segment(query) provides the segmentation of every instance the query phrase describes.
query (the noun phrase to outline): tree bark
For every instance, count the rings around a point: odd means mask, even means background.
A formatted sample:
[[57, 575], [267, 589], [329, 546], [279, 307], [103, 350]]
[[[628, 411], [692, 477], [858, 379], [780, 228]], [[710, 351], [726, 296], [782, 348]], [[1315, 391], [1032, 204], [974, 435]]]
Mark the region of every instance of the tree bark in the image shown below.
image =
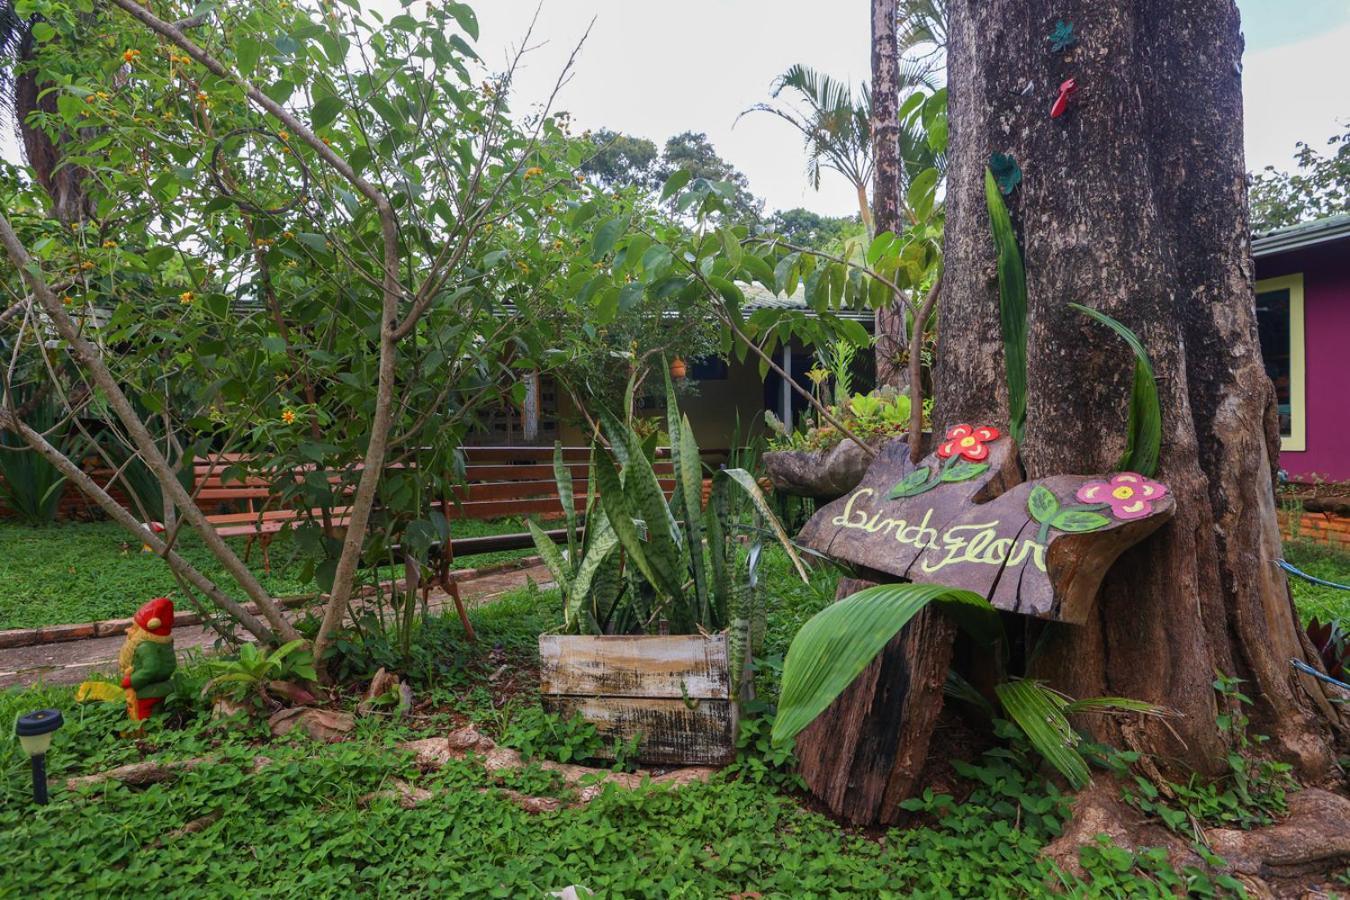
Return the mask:
[[[1024, 248], [1028, 293], [1029, 404], [1022, 458], [1029, 477], [1111, 471], [1123, 448], [1133, 358], [1119, 340], [1065, 305], [1074, 300], [1117, 317], [1141, 336], [1156, 369], [1164, 420], [1159, 472], [1177, 499], [1176, 517], [1155, 536], [1122, 556], [1104, 582], [1096, 611], [1085, 626], [1033, 623], [1031, 638], [1048, 628], [1034, 673], [1074, 696], [1123, 695], [1159, 703], [1184, 714], [1168, 723], [1083, 722], [1098, 739], [1156, 754], [1165, 769], [1217, 773], [1223, 766], [1229, 738], [1215, 725], [1220, 703], [1211, 685], [1216, 671], [1245, 678], [1255, 728], [1306, 777], [1323, 777], [1333, 763], [1331, 726], [1337, 715], [1315, 682], [1290, 670], [1291, 657], [1318, 664], [1304, 649], [1287, 585], [1274, 560], [1281, 554], [1271, 475], [1278, 451], [1272, 386], [1263, 369], [1256, 330], [1243, 160], [1239, 16], [1233, 0], [1149, 0], [1123, 5], [1074, 0], [952, 0], [949, 29], [950, 129], [942, 341], [937, 367], [935, 425], [967, 421], [1004, 425], [1007, 414], [993, 249], [983, 191], [983, 170], [992, 152], [1012, 154], [1025, 178], [1008, 202]], [[1046, 37], [1059, 19], [1073, 22], [1080, 42], [1065, 53], [1051, 53]], [[1048, 115], [1061, 83], [1072, 76], [1079, 88], [1064, 117]]]
[[[899, 55], [896, 36], [897, 0], [871, 0], [871, 66], [872, 84], [871, 139], [874, 164], [872, 210], [874, 233], [890, 231], [898, 234], [903, 226], [900, 202], [902, 172], [899, 145]], [[890, 305], [878, 311], [875, 322], [877, 384], [901, 386], [905, 383], [907, 370], [903, 361], [907, 344], [903, 300], [894, 296]]]

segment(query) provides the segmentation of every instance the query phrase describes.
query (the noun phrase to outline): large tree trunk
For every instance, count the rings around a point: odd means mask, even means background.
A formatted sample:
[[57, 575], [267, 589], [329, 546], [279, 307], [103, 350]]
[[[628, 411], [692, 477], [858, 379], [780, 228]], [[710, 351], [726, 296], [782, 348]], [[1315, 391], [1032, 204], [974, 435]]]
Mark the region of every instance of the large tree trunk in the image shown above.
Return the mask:
[[[902, 227], [900, 200], [902, 169], [899, 147], [899, 60], [896, 35], [897, 15], [897, 0], [871, 0], [871, 64], [872, 82], [871, 139], [874, 167], [872, 204], [874, 233], [890, 232], [899, 233]], [[903, 302], [894, 297], [891, 305], [878, 311], [875, 322], [877, 385], [902, 385], [907, 380], [904, 359], [907, 345]]]
[[[983, 170], [992, 152], [1011, 153], [1025, 174], [1009, 203], [1024, 249], [1028, 290], [1029, 407], [1022, 456], [1029, 476], [1110, 471], [1123, 448], [1132, 356], [1119, 340], [1065, 305], [1072, 300], [1103, 310], [1140, 333], [1157, 371], [1164, 417], [1160, 476], [1173, 488], [1177, 504], [1174, 522], [1121, 558], [1106, 578], [1095, 614], [1085, 626], [1031, 623], [1032, 634], [1048, 628], [1035, 673], [1075, 696], [1125, 695], [1169, 706], [1184, 715], [1167, 723], [1084, 722], [1101, 740], [1154, 753], [1175, 771], [1217, 772], [1228, 744], [1215, 722], [1220, 702], [1211, 686], [1216, 671], [1244, 677], [1256, 728], [1307, 777], [1324, 776], [1333, 762], [1330, 722], [1336, 715], [1315, 681], [1291, 671], [1290, 658], [1307, 658], [1287, 585], [1274, 561], [1281, 552], [1271, 480], [1277, 450], [1272, 387], [1264, 372], [1257, 339], [1248, 237], [1242, 134], [1239, 17], [1232, 0], [1143, 0], [1129, 5], [1078, 0], [952, 0], [949, 25], [950, 159], [936, 421], [944, 428], [963, 421], [1005, 423], [1007, 414], [993, 249], [983, 190]], [[1059, 19], [1073, 22], [1078, 46], [1052, 54], [1046, 37]], [[1074, 77], [1079, 88], [1066, 116], [1048, 116], [1062, 80]]]

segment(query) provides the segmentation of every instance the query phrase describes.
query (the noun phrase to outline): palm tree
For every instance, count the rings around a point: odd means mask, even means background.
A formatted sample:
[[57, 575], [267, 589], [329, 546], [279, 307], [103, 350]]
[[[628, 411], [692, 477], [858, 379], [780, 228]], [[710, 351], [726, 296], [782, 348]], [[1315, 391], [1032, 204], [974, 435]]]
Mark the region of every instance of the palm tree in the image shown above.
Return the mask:
[[13, 116], [26, 158], [39, 184], [45, 189], [52, 201], [51, 215], [68, 224], [83, 219], [92, 212], [83, 183], [86, 171], [76, 166], [61, 166], [60, 138], [54, 141], [43, 128], [30, 124], [30, 115], [39, 111], [49, 114], [55, 121], [57, 91], [43, 91], [49, 84], [40, 71], [32, 29], [38, 17], [25, 19], [19, 15], [12, 0], [0, 0], [0, 105]]
[[[855, 189], [861, 218], [869, 234], [875, 230], [868, 196], [874, 164], [871, 128], [872, 100], [869, 86], [864, 82], [855, 96], [852, 86], [821, 73], [808, 66], [796, 64], [774, 80], [771, 97], [779, 103], [759, 103], [744, 111], [742, 116], [752, 112], [768, 112], [791, 124], [803, 137], [807, 154], [807, 177], [814, 189], [819, 189], [822, 171], [831, 170], [843, 176]], [[905, 88], [910, 90], [920, 87], [935, 88], [935, 82], [916, 67], [906, 66], [900, 75]], [[925, 158], [926, 143], [911, 133], [908, 140], [902, 137], [902, 152], [908, 151], [905, 158], [918, 164]], [[785, 91], [792, 91], [797, 103], [790, 103], [780, 99]]]
[[896, 15], [897, 25], [896, 40], [899, 56], [919, 65], [929, 75], [936, 75], [945, 71], [945, 55], [947, 43], [947, 17], [946, 0], [899, 0]]
[[866, 83], [862, 85], [856, 100], [851, 86], [802, 64], [795, 64], [774, 81], [770, 97], [777, 101], [786, 89], [794, 92], [800, 105], [785, 102], [756, 104], [743, 112], [766, 112], [777, 116], [792, 125], [804, 138], [807, 155], [807, 177], [813, 188], [819, 189], [822, 170], [834, 170], [849, 181], [856, 190], [861, 218], [870, 233], [873, 227], [867, 192], [871, 179], [873, 166], [869, 122], [871, 106], [870, 92]]

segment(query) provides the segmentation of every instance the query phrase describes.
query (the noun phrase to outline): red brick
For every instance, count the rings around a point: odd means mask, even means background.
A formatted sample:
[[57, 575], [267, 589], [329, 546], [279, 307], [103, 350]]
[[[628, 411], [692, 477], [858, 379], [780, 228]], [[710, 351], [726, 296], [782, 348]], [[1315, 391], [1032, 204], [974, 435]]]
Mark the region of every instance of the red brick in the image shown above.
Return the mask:
[[48, 626], [37, 629], [37, 643], [54, 643], [95, 637], [96, 631], [96, 623], [81, 623], [75, 624]]
[[0, 631], [0, 649], [7, 649], [31, 645], [34, 641], [34, 629], [21, 628]]

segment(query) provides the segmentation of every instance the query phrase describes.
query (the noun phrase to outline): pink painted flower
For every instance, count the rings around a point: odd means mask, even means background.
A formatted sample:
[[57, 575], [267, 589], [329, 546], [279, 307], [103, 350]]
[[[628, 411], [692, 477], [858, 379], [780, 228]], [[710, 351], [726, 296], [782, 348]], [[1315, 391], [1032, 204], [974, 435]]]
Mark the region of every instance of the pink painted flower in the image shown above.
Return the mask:
[[1076, 493], [1077, 500], [1084, 503], [1104, 503], [1109, 505], [1113, 516], [1118, 519], [1127, 520], [1148, 516], [1153, 510], [1153, 502], [1165, 496], [1168, 490], [1165, 485], [1133, 472], [1123, 472], [1114, 476], [1108, 481], [1093, 481], [1083, 485]]
[[958, 454], [971, 461], [978, 462], [984, 460], [988, 455], [989, 450], [986, 443], [999, 438], [999, 430], [985, 426], [974, 428], [967, 424], [961, 424], [952, 428], [947, 434], [947, 440], [938, 447], [937, 454], [944, 459]]

